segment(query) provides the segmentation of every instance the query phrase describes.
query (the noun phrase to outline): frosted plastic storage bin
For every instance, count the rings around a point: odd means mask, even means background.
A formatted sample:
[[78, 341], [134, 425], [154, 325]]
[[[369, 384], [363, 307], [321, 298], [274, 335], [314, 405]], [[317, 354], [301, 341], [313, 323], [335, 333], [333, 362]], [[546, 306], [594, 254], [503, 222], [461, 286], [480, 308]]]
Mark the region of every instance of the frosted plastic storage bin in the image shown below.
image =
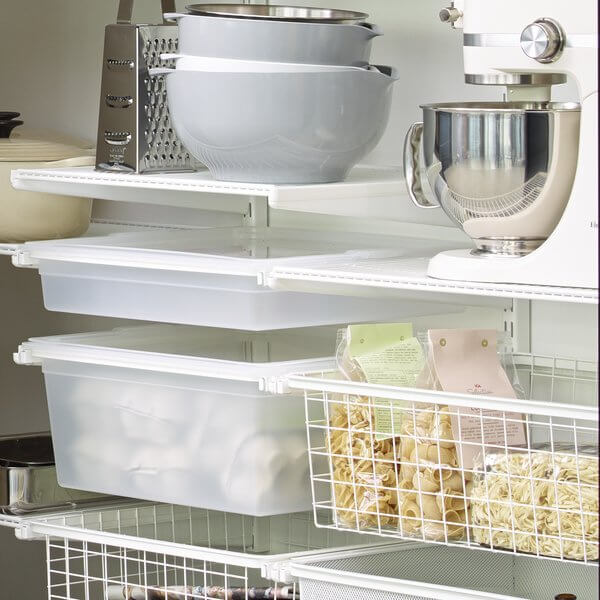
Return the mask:
[[41, 364], [44, 374], [59, 484], [66, 487], [143, 499], [259, 516], [309, 510], [311, 506], [303, 397], [262, 392], [271, 378], [319, 366], [334, 367], [333, 358], [317, 358], [334, 352], [335, 328], [253, 334], [246, 332], [168, 325], [122, 328], [110, 332], [34, 338], [21, 345], [14, 359], [21, 364]]
[[[42, 281], [45, 308], [57, 311], [173, 323], [244, 329], [253, 331], [374, 320], [391, 321], [444, 311], [440, 304], [402, 300], [348, 297], [273, 290], [265, 286], [266, 275], [272, 268], [346, 259], [421, 253], [432, 244], [416, 239], [409, 242], [384, 237], [281, 229], [245, 227], [122, 233], [92, 238], [27, 243], [22, 249], [25, 259], [38, 266]], [[400, 243], [406, 246], [405, 250], [392, 247]]]
[[304, 600], [550, 600], [560, 593], [574, 593], [579, 600], [598, 598], [598, 569], [586, 565], [562, 564], [556, 561], [545, 561], [525, 556], [483, 552], [471, 549], [408, 544], [401, 547], [343, 551], [319, 557], [294, 559], [288, 571], [299, 580], [300, 597]]

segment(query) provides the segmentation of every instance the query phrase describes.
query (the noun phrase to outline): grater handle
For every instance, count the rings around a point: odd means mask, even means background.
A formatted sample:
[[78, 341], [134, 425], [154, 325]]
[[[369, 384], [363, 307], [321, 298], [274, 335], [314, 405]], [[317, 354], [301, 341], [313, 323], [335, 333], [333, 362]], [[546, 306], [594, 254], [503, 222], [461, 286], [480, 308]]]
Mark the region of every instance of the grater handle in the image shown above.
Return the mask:
[[133, 8], [133, 4], [134, 0], [120, 0], [118, 8], [117, 21], [118, 24], [131, 24], [132, 20]]
[[[132, 22], [134, 0], [119, 0], [117, 19], [117, 24], [131, 24]], [[175, 12], [175, 0], [161, 0], [161, 8], [162, 14]], [[167, 23], [166, 22], [163, 17], [163, 23]]]
[[164, 25], [165, 23], [166, 25], [167, 21], [164, 17], [165, 13], [171, 13], [175, 12], [176, 8], [175, 4], [175, 0], [161, 0], [161, 12], [163, 16], [163, 21]]

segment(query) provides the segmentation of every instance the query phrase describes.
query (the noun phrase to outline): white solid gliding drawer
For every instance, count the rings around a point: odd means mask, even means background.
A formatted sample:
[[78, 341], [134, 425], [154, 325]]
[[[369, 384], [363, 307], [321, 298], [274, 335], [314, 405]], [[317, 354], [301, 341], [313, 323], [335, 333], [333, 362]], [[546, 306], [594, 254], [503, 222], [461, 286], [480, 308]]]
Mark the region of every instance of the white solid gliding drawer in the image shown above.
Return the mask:
[[408, 316], [448, 312], [448, 308], [434, 302], [315, 294], [271, 289], [264, 284], [267, 274], [276, 267], [311, 265], [369, 258], [419, 255], [430, 250], [436, 242], [357, 234], [246, 227], [119, 233], [104, 236], [26, 243], [20, 250], [19, 264], [38, 267], [41, 276], [45, 305], [48, 310], [160, 322], [242, 329], [255, 331], [375, 320], [380, 321], [404, 320]]
[[15, 359], [18, 363], [41, 365], [44, 375], [59, 484], [65, 487], [258, 516], [310, 510], [311, 499], [303, 398], [292, 394], [276, 395], [267, 391], [273, 378], [308, 369], [333, 367], [335, 347], [335, 327], [255, 333], [176, 325], [149, 325], [96, 333], [34, 338], [21, 345]]

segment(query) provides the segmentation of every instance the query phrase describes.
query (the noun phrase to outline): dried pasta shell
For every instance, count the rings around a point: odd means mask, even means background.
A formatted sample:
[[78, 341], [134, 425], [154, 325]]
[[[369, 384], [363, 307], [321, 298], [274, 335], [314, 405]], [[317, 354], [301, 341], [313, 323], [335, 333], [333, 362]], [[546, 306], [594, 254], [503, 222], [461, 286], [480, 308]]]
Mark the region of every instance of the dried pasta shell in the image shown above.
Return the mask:
[[422, 493], [420, 501], [423, 514], [425, 519], [430, 520], [441, 520], [442, 516], [442, 512], [438, 506], [436, 500], [436, 496], [423, 494]]
[[413, 519], [421, 519], [422, 515], [421, 510], [418, 504], [413, 501], [409, 500], [402, 503], [401, 508], [401, 515], [406, 518]]
[[442, 484], [444, 493], [450, 490], [455, 491], [464, 492], [464, 482], [461, 473], [457, 471], [453, 471], [450, 477], [444, 479]]
[[437, 482], [440, 488], [442, 487], [440, 483], [447, 480], [451, 478], [453, 474], [453, 471], [449, 469], [439, 468], [430, 468], [426, 470], [426, 476], [432, 479]]
[[400, 470], [400, 474], [401, 480], [411, 483], [416, 472], [416, 467], [408, 464], [402, 464]]
[[444, 496], [440, 494], [436, 497], [436, 501], [439, 509], [443, 512], [451, 510], [459, 512], [464, 510], [467, 505], [468, 508], [468, 503], [463, 496]]
[[426, 492], [437, 492], [440, 488], [439, 483], [431, 478], [425, 476], [426, 472], [415, 473], [412, 481], [413, 489]]
[[415, 439], [411, 438], [402, 438], [402, 447], [401, 454], [403, 459], [408, 460], [412, 453], [415, 448], [416, 443]]
[[445, 449], [451, 449], [455, 447], [455, 443], [453, 437], [452, 429], [450, 423], [441, 423], [437, 429], [435, 437], [436, 437], [440, 446]]
[[[427, 453], [427, 447], [421, 444], [417, 444], [416, 448], [412, 451], [408, 461], [416, 468], [420, 470], [425, 469], [427, 465], [426, 455]], [[419, 456], [417, 456], [417, 452], [419, 452]]]

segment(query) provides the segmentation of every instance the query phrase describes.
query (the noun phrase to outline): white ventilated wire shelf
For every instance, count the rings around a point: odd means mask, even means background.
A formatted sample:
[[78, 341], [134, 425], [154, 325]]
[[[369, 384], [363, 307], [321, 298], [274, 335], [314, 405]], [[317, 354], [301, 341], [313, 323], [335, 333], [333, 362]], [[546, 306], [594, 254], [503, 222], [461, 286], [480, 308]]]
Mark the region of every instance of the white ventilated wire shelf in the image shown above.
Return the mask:
[[488, 298], [510, 298], [526, 300], [537, 300], [586, 304], [598, 304], [598, 289], [501, 283], [488, 283], [435, 279], [427, 275], [428, 263], [434, 254], [428, 254], [420, 257], [405, 257], [401, 256], [377, 259], [356, 260], [328, 265], [311, 265], [273, 269], [269, 275], [269, 284], [276, 289], [281, 289], [320, 293], [365, 294], [389, 293], [394, 290], [401, 295], [431, 293], [442, 297], [468, 300], [476, 297], [481, 300]]
[[[255, 597], [267, 600], [296, 600], [299, 592], [284, 568], [291, 559], [304, 556], [309, 552], [318, 554], [333, 548], [351, 548], [353, 544], [365, 545], [365, 537], [350, 533], [321, 530], [314, 526], [310, 512], [259, 518], [166, 504], [128, 503], [118, 506], [22, 518], [17, 528], [19, 538], [46, 538], [49, 600], [209, 600], [226, 597], [230, 600], [250, 600]], [[251, 594], [271, 590], [265, 597]]]
[[[598, 440], [597, 373], [595, 363], [530, 355], [515, 355], [515, 366], [526, 395], [524, 399], [495, 398], [473, 394], [457, 394], [342, 381], [334, 371], [288, 377], [289, 388], [304, 389], [315, 523], [320, 527], [376, 534], [383, 537], [485, 549], [598, 566]], [[388, 422], [392, 434], [376, 430], [375, 422]], [[469, 454], [476, 456], [472, 463], [459, 459]], [[516, 443], [518, 428], [524, 428], [525, 435]], [[468, 438], [460, 433], [470, 429]]]
[[325, 184], [291, 185], [256, 184], [216, 181], [208, 171], [189, 173], [151, 174], [132, 174], [97, 171], [92, 167], [85, 167], [50, 169], [17, 169], [12, 172], [11, 183], [17, 189], [130, 202], [140, 202], [185, 207], [206, 208], [229, 212], [240, 212], [247, 209], [247, 196], [267, 198], [271, 208], [301, 212], [366, 217], [374, 219], [405, 220], [407, 194], [404, 181], [399, 168], [370, 166], [356, 166], [344, 182]]

